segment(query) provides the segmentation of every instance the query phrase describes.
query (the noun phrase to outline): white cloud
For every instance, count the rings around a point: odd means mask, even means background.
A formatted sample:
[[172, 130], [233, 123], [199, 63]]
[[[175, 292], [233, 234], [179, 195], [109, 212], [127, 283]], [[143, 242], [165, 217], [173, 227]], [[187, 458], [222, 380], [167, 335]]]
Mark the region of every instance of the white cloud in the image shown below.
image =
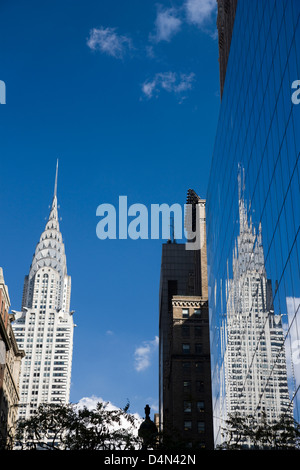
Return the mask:
[[153, 353], [157, 350], [159, 340], [157, 336], [156, 336], [154, 340], [150, 341], [144, 341], [142, 345], [136, 348], [134, 355], [135, 361], [135, 368], [138, 372], [142, 371], [146, 369], [150, 366], [151, 362], [151, 357]]
[[184, 7], [186, 12], [187, 21], [190, 23], [195, 24], [201, 27], [208, 21], [211, 20], [212, 16], [217, 10], [217, 4], [216, 0], [186, 0]]
[[[105, 402], [102, 398], [94, 396], [88, 397], [84, 397], [78, 401], [78, 408], [82, 409], [81, 408], [85, 407], [90, 411], [96, 408], [97, 404], [97, 403], [102, 402], [100, 403], [105, 403]], [[114, 406], [113, 409], [116, 409]], [[112, 406], [114, 405], [109, 405]]]
[[113, 336], [114, 334], [114, 332], [110, 330], [107, 330], [106, 332], [106, 336]]
[[126, 52], [132, 48], [132, 44], [130, 38], [124, 35], [120, 35], [116, 33], [116, 28], [104, 27], [94, 28], [90, 31], [90, 35], [87, 41], [87, 45], [93, 50], [98, 50], [116, 58], [123, 58]]
[[212, 32], [209, 30], [205, 29], [210, 21], [214, 18], [217, 11], [217, 0], [184, 0], [181, 8], [166, 8], [164, 9], [159, 5], [157, 15], [155, 22], [155, 35], [150, 35], [150, 39], [156, 42], [165, 41], [170, 41], [174, 35], [180, 31], [182, 26], [185, 21], [188, 23], [193, 24], [201, 28], [215, 39], [216, 37], [216, 29]]
[[174, 8], [163, 9], [159, 7], [155, 23], [155, 34], [149, 37], [156, 42], [165, 41], [169, 42], [174, 35], [179, 32], [181, 27], [182, 21], [178, 16], [178, 11]]
[[[77, 407], [81, 409], [85, 407], [89, 410], [91, 411], [95, 409], [98, 403], [102, 403], [106, 405], [106, 409], [109, 411], [115, 410], [120, 410], [120, 408], [114, 405], [110, 402], [109, 401], [105, 401], [103, 398], [93, 395], [90, 397], [84, 397], [80, 399], [77, 405]], [[137, 421], [139, 421], [143, 418], [137, 413], [135, 413], [131, 415], [136, 418]]]
[[[216, 0], [184, 0], [181, 8], [164, 8], [159, 4], [155, 24], [155, 32], [149, 35], [150, 40], [157, 43], [163, 41], [169, 42], [175, 34], [179, 32], [182, 26], [185, 21], [198, 26], [204, 28], [208, 22], [212, 19], [217, 10], [217, 5]], [[117, 28], [100, 26], [102, 27], [91, 29], [87, 41], [87, 45], [93, 50], [98, 50], [111, 56], [117, 58], [123, 58], [126, 53], [133, 49], [132, 41], [128, 35], [122, 35], [117, 33]], [[207, 30], [206, 32], [215, 38], [216, 30], [212, 32]], [[148, 47], [148, 54], [153, 55], [153, 48]]]
[[[111, 403], [106, 401], [99, 397], [93, 395], [90, 397], [84, 397], [80, 399], [77, 405], [77, 409], [82, 409], [85, 407], [90, 411], [95, 410], [98, 403], [104, 403], [107, 411], [116, 411], [121, 409]], [[128, 428], [132, 428], [134, 434], [137, 434], [140, 425], [142, 421], [141, 416], [137, 413], [130, 415], [135, 418], [135, 423], [133, 429], [131, 425], [123, 416], [120, 424], [112, 424], [111, 426], [112, 430], [122, 426], [124, 429]]]
[[145, 97], [149, 99], [155, 95], [157, 96], [161, 89], [169, 93], [173, 93], [178, 96], [181, 100], [186, 97], [182, 94], [192, 88], [195, 77], [195, 73], [185, 74], [178, 74], [174, 72], [164, 72], [155, 74], [154, 78], [150, 80], [145, 81], [142, 85], [142, 91]]

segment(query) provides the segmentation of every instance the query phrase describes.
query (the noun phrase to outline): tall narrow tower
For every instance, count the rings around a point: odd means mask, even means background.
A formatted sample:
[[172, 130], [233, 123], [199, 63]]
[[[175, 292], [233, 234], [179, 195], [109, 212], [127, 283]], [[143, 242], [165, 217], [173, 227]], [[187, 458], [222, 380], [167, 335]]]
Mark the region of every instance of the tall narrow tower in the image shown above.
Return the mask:
[[21, 312], [14, 312], [16, 318], [13, 327], [19, 347], [25, 350], [26, 355], [22, 362], [20, 382], [20, 397], [19, 418], [28, 418], [40, 403], [69, 403], [73, 341], [73, 314], [70, 310], [71, 279], [67, 272], [65, 250], [59, 226], [57, 198], [57, 186], [58, 164], [56, 170], [54, 193], [49, 217], [44, 230], [36, 247], [29, 273], [25, 278]]
[[192, 243], [193, 249], [187, 249], [188, 242], [184, 244], [170, 241], [162, 245], [162, 252], [159, 303], [159, 392], [160, 430], [167, 436], [171, 437], [178, 445], [185, 443], [187, 447], [213, 449], [213, 429], [211, 389], [210, 348], [209, 341], [208, 298], [206, 250], [206, 241], [205, 200], [200, 198], [193, 190], [188, 190], [187, 205], [191, 211], [185, 221], [185, 227], [188, 234], [188, 240], [192, 239], [191, 233], [197, 233], [196, 241]]

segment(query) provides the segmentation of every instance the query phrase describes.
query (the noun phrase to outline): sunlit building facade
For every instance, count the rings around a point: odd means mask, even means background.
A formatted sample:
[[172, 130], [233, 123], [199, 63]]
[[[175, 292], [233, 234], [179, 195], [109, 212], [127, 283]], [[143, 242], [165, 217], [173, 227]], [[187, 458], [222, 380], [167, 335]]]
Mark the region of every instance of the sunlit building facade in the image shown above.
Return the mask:
[[22, 363], [20, 382], [19, 418], [29, 418], [41, 403], [68, 403], [70, 394], [74, 323], [73, 322], [73, 313], [70, 309], [71, 279], [67, 272], [67, 268], [65, 250], [59, 226], [57, 198], [57, 172], [56, 170], [55, 189], [49, 216], [44, 230], [36, 247], [29, 273], [25, 278], [21, 313], [14, 311], [15, 319], [13, 326], [16, 339], [20, 348], [24, 349], [26, 355]]
[[213, 410], [215, 446], [222, 442], [222, 429], [229, 414], [235, 411], [259, 418], [264, 412], [271, 420], [290, 413], [300, 422], [300, 362], [299, 358], [300, 336], [300, 280], [299, 276], [300, 242], [299, 232], [300, 216], [300, 170], [299, 166], [300, 138], [300, 106], [295, 98], [295, 81], [300, 80], [300, 2], [296, 0], [238, 0], [232, 33], [207, 195], [207, 243]]
[[11, 449], [14, 443], [14, 439], [16, 428], [16, 422], [18, 413], [19, 395], [19, 385], [21, 362], [24, 357], [24, 352], [19, 349], [17, 344], [15, 338], [11, 324], [14, 316], [9, 313], [10, 307], [10, 299], [7, 285], [5, 284], [3, 270], [0, 266], [0, 450], [4, 450]]

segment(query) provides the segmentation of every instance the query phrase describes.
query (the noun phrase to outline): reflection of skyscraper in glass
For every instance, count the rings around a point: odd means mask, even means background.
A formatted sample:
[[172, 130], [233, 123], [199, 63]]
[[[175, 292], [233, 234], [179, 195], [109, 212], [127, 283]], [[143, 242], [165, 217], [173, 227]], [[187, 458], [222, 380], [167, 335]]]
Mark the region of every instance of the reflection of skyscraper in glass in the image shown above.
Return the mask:
[[286, 363], [281, 315], [274, 311], [273, 306], [272, 284], [267, 278], [264, 260], [264, 254], [262, 241], [261, 224], [256, 232], [251, 219], [248, 219], [243, 192], [243, 181], [239, 173], [239, 233], [235, 244], [232, 265], [232, 278], [227, 280], [226, 292], [227, 304], [227, 317], [224, 329], [226, 343], [224, 360], [225, 372], [225, 390], [227, 414], [238, 413], [245, 416], [253, 416], [260, 418], [263, 414], [271, 422], [281, 417], [289, 409], [289, 400]]
[[[225, 328], [232, 328], [228, 338], [234, 340], [232, 306], [252, 316], [255, 328], [249, 330], [249, 344], [244, 341], [246, 367], [252, 365], [240, 374], [244, 380], [240, 389], [230, 391], [241, 396], [239, 406], [255, 407], [257, 413], [272, 407], [277, 399], [277, 411], [283, 406], [286, 395], [285, 376], [287, 369], [290, 408], [296, 421], [300, 423], [300, 363], [299, 359], [300, 341], [300, 206], [299, 182], [300, 174], [300, 106], [292, 102], [292, 83], [300, 78], [300, 0], [267, 1], [255, 0], [237, 1], [232, 29], [232, 21], [220, 22], [221, 30], [228, 28], [227, 37], [231, 38], [225, 76], [218, 124], [206, 200], [207, 253], [209, 297], [213, 410], [215, 446], [222, 441], [222, 428], [230, 397], [226, 397], [226, 363], [230, 360]], [[238, 163], [244, 168], [244, 186], [239, 208], [237, 173]], [[278, 354], [283, 340], [287, 364], [281, 367]], [[254, 351], [251, 341], [254, 334], [260, 338], [259, 349]], [[251, 401], [243, 403], [242, 391], [253, 394]], [[241, 312], [242, 327], [247, 328], [246, 314]], [[259, 370], [256, 362], [261, 354], [265, 361]], [[246, 299], [238, 305], [237, 291]], [[266, 326], [262, 321], [259, 308], [265, 312]], [[226, 10], [230, 2], [219, 0]], [[232, 361], [232, 372], [237, 381], [238, 377]], [[249, 227], [256, 227], [255, 239]], [[282, 326], [276, 323], [279, 313]], [[249, 257], [249, 270], [244, 270]], [[241, 232], [238, 222], [241, 216]]]
[[56, 173], [55, 188], [49, 217], [44, 230], [36, 247], [29, 273], [25, 278], [21, 312], [15, 312], [15, 320], [13, 327], [18, 345], [25, 350], [26, 355], [22, 362], [20, 385], [20, 400], [19, 417], [27, 419], [40, 403], [67, 403], [69, 400], [73, 342], [73, 316], [70, 307], [71, 278], [67, 273], [65, 250], [59, 226], [57, 200], [57, 171]]

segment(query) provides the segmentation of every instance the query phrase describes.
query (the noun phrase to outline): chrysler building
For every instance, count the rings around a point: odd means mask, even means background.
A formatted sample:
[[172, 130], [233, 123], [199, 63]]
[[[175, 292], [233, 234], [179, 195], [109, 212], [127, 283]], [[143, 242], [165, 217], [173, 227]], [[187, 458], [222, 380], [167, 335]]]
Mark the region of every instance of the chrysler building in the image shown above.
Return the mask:
[[240, 229], [235, 246], [233, 256], [233, 276], [227, 280], [227, 295], [226, 350], [224, 360], [225, 366], [226, 400], [228, 414], [238, 413], [244, 416], [251, 416], [259, 418], [264, 414], [269, 422], [278, 419], [285, 413], [290, 413], [289, 407], [290, 403], [287, 378], [287, 369], [284, 345], [284, 334], [281, 315], [274, 311], [272, 286], [266, 272], [261, 230], [261, 224], [256, 231], [250, 217], [248, 221], [247, 210], [243, 194], [243, 182], [239, 174], [239, 223]]
[[20, 393], [19, 418], [29, 418], [41, 403], [59, 403], [64, 404], [69, 402], [73, 343], [73, 313], [70, 308], [71, 279], [67, 272], [67, 268], [65, 250], [59, 226], [57, 196], [57, 183], [58, 165], [56, 171], [53, 199], [48, 220], [35, 250], [29, 272], [25, 277], [21, 312], [13, 311], [15, 318], [13, 327], [18, 346], [25, 351], [25, 356], [22, 362], [20, 382]]

